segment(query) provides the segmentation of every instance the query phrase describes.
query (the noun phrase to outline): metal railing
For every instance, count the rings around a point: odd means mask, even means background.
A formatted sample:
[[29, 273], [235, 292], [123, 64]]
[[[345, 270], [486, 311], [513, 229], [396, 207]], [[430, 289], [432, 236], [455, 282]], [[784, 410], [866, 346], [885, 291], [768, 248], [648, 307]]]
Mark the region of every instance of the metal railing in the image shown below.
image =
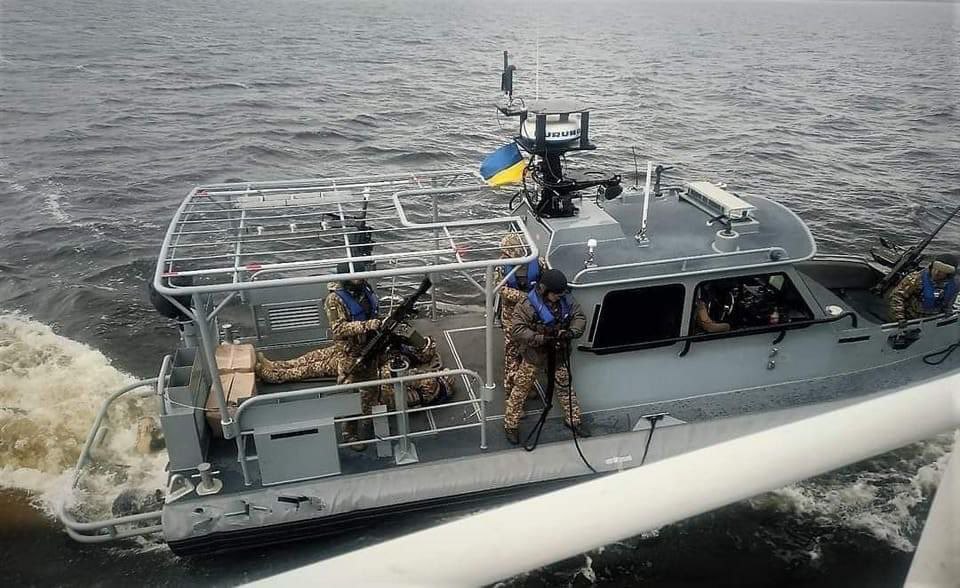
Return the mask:
[[[209, 323], [231, 298], [243, 290], [323, 283], [347, 280], [458, 272], [484, 293], [486, 314], [485, 367], [485, 389], [493, 390], [493, 314], [497, 285], [494, 280], [495, 266], [522, 266], [538, 257], [539, 251], [520, 216], [438, 221], [437, 196], [490, 190], [474, 173], [461, 170], [443, 172], [234, 184], [222, 184], [193, 189], [179, 207], [167, 231], [153, 278], [154, 288], [195, 324], [202, 343], [200, 352], [210, 373], [217, 371], [212, 358], [217, 341]], [[372, 255], [354, 255], [353, 250], [363, 244], [350, 242], [346, 233], [336, 232], [345, 242], [334, 247], [308, 247], [282, 250], [287, 257], [273, 262], [253, 261], [243, 249], [250, 237], [242, 231], [257, 219], [247, 214], [251, 208], [234, 206], [237, 195], [264, 199], [256, 211], [287, 209], [287, 200], [271, 197], [267, 191], [275, 191], [284, 197], [307, 194], [313, 207], [330, 208], [330, 214], [337, 214], [341, 225], [346, 221], [343, 205], [347, 199], [366, 214], [368, 204], [379, 204], [379, 211], [398, 221], [386, 229], [409, 239], [415, 250]], [[205, 218], [229, 238], [210, 242], [190, 242], [183, 224]], [[409, 219], [400, 199], [415, 196], [431, 197], [431, 222], [419, 223]], [[212, 378], [212, 390], [220, 415], [225, 438], [234, 438], [237, 427], [227, 411], [219, 378]], [[527, 255], [509, 258], [500, 257], [499, 238], [506, 230], [519, 234]], [[369, 260], [391, 261], [396, 267], [339, 274], [332, 270], [340, 263]], [[223, 248], [223, 254], [204, 255], [191, 252], [189, 257], [177, 257], [177, 248], [192, 244]], [[217, 293], [230, 293], [210, 314], [193, 310], [203, 307], [204, 296]], [[296, 258], [306, 252], [339, 250], [342, 246], [344, 253], [321, 259], [308, 255], [306, 259]], [[178, 276], [196, 277], [206, 282], [179, 286], [170, 281]], [[304, 228], [292, 222], [283, 236], [304, 237]], [[196, 267], [196, 260], [222, 259], [224, 264], [214, 267]], [[482, 286], [466, 272], [483, 269], [486, 279]], [[194, 308], [187, 308], [176, 299], [191, 293]], [[463, 243], [468, 243], [475, 259], [464, 259]], [[424, 181], [445, 181], [444, 187], [424, 187]], [[474, 178], [473, 184], [453, 184], [463, 177]], [[436, 299], [431, 298], [431, 318], [436, 318]], [[359, 193], [337, 192], [347, 187], [363, 191]], [[497, 244], [491, 245], [491, 231], [497, 232]], [[483, 242], [470, 244], [467, 237]], [[254, 240], [259, 249], [265, 242]], [[284, 275], [303, 272], [307, 275]], [[479, 231], [475, 237], [469, 231]]]
[[[413, 438], [451, 431], [478, 427], [480, 431], [480, 450], [487, 448], [486, 414], [486, 403], [490, 400], [481, 394], [481, 397], [429, 406], [383, 412], [374, 414], [334, 418], [334, 423], [357, 422], [395, 416], [400, 420], [400, 434], [365, 440], [339, 443], [337, 447], [348, 447], [377, 443], [375, 442], [398, 440], [405, 444]], [[387, 385], [404, 384], [411, 381], [451, 376], [463, 376], [474, 380], [481, 391], [485, 389], [483, 380], [477, 372], [467, 369], [450, 369], [361, 382], [321, 386], [300, 390], [254, 396], [239, 406], [234, 417], [238, 427], [236, 439], [237, 450], [245, 485], [250, 486], [253, 482], [248, 469], [248, 462], [254, 459], [247, 456], [245, 437], [255, 434], [253, 429], [244, 430], [242, 416], [254, 406], [318, 397]], [[409, 415], [434, 410], [451, 408], [470, 404], [479, 410], [479, 418], [477, 422], [436, 428], [425, 431], [409, 432]]]
[[[348, 584], [360, 577], [368, 585], [441, 586], [486, 585], [611, 543], [788, 485], [939, 434], [960, 426], [960, 377], [957, 373], [852, 405], [610, 475], [443, 524], [254, 582], [251, 586], [300, 586], [321, 581], [331, 585]], [[583, 447], [589, 456], [591, 439]], [[550, 519], [550, 525], [530, 523]]]
[[[111, 518], [97, 521], [81, 522], [77, 520], [68, 512], [66, 500], [58, 506], [58, 515], [65, 527], [67, 534], [76, 541], [84, 543], [102, 543], [127, 538], [162, 532], [162, 526], [158, 524], [122, 529], [117, 527], [160, 521], [161, 512], [152, 512]], [[90, 459], [90, 451], [96, 440], [103, 420], [113, 402], [122, 396], [140, 388], [153, 386], [156, 394], [159, 377], [135, 382], [124, 387], [111, 394], [103, 404], [88, 435], [77, 462], [72, 483], [70, 488], [71, 492], [76, 489], [82, 477], [83, 471]], [[168, 355], [164, 363], [169, 361]]]

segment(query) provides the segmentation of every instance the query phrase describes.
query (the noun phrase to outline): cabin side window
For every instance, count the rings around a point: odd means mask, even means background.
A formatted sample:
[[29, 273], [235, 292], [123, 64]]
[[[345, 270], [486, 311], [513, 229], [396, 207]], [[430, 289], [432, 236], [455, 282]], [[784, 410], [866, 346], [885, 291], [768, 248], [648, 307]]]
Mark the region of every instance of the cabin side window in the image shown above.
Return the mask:
[[695, 290], [691, 324], [691, 334], [717, 333], [782, 324], [811, 319], [815, 317], [786, 273], [774, 273], [721, 279], [701, 282]]
[[683, 314], [685, 287], [681, 284], [666, 285], [614, 291], [607, 293], [604, 297], [593, 343], [594, 349], [646, 343], [679, 337]]

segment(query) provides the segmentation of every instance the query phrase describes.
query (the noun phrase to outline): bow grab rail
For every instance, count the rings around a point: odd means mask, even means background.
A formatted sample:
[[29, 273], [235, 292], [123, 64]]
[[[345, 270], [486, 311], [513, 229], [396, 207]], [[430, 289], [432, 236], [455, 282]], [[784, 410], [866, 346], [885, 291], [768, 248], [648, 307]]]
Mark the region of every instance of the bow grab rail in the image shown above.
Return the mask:
[[[119, 529], [118, 526], [135, 525], [140, 523], [159, 522], [161, 515], [159, 511], [86, 522], [78, 521], [67, 509], [66, 499], [58, 507], [58, 517], [64, 525], [69, 536], [78, 542], [91, 544], [108, 542], [128, 538], [162, 532], [162, 526], [158, 524], [141, 527]], [[112, 393], [104, 402], [90, 430], [77, 462], [71, 487], [71, 491], [77, 487], [82, 477], [84, 468], [90, 460], [90, 451], [96, 440], [104, 418], [111, 405], [119, 398], [137, 389], [150, 386], [154, 388], [154, 394], [160, 378], [151, 378], [132, 383]], [[164, 360], [164, 367], [170, 361], [168, 355]]]

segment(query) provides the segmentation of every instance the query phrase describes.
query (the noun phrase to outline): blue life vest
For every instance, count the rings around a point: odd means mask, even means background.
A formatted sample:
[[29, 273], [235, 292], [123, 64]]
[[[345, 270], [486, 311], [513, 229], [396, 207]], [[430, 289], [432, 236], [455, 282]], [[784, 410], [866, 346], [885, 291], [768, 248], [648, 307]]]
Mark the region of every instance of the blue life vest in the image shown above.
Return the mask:
[[350, 321], [365, 320], [369, 320], [376, 317], [378, 310], [378, 298], [371, 288], [368, 285], [364, 287], [363, 293], [369, 305], [370, 309], [369, 313], [366, 312], [361, 304], [344, 288], [339, 288], [334, 291], [336, 293], [349, 310], [351, 316]]
[[951, 276], [943, 287], [938, 287], [933, 280], [929, 269], [924, 269], [921, 273], [922, 290], [921, 303], [921, 307], [923, 311], [928, 313], [945, 311], [947, 303], [948, 305], [957, 293], [958, 288], [954, 278]]
[[540, 272], [540, 266], [538, 260], [534, 259], [528, 263], [526, 273], [525, 284], [521, 285], [517, 278], [517, 272], [508, 275], [506, 284], [511, 288], [530, 291], [529, 290], [533, 287], [534, 283], [538, 281]]
[[[551, 327], [556, 325], [557, 320], [550, 308], [540, 297], [535, 289], [531, 289], [528, 294], [528, 299], [533, 307], [542, 323], [546, 326]], [[572, 306], [567, 297], [567, 295], [560, 298], [560, 314], [559, 321], [562, 325], [568, 323], [571, 317], [572, 310]]]

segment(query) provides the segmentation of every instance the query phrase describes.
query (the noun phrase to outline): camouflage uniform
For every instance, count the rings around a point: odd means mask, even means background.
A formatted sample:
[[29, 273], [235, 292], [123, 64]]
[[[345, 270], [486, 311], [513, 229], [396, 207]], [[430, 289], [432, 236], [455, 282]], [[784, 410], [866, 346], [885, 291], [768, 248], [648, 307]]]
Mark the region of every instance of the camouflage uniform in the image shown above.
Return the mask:
[[[412, 407], [425, 406], [442, 402], [446, 400], [443, 396], [444, 392], [451, 394], [453, 382], [449, 377], [445, 377], [425, 379], [406, 382], [405, 386], [407, 406]], [[395, 399], [394, 384], [385, 384], [380, 387], [380, 397], [381, 403], [387, 406], [389, 410], [395, 410]], [[426, 373], [443, 369], [441, 365], [427, 364], [419, 367], [412, 367], [401, 375], [405, 376]], [[390, 368], [390, 361], [383, 363], [380, 369], [380, 378], [385, 379], [395, 377]]]
[[[954, 301], [950, 300], [943, 301], [942, 307], [932, 312], [923, 311], [921, 300], [923, 293], [922, 275], [926, 269], [907, 274], [887, 296], [888, 312], [890, 320], [897, 322], [943, 313], [950, 310]], [[946, 281], [936, 283], [936, 287], [942, 287]], [[955, 280], [952, 276], [947, 280]]]
[[291, 360], [270, 361], [261, 354], [257, 355], [256, 374], [261, 381], [272, 384], [295, 381], [337, 376], [338, 372], [337, 363], [337, 351], [335, 346], [328, 346], [307, 353]]
[[[314, 378], [339, 376], [338, 363], [340, 359], [336, 345], [311, 351], [294, 359], [283, 361], [272, 361], [259, 354], [256, 369], [257, 376], [265, 383], [277, 383], [306, 380]], [[407, 402], [409, 407], [429, 405], [443, 400], [442, 396], [444, 391], [450, 393], [453, 389], [453, 381], [448, 377], [411, 381], [406, 384]], [[435, 340], [426, 336], [425, 343], [421, 349], [404, 349], [402, 354], [413, 366], [404, 375], [443, 370]], [[364, 414], [371, 414], [373, 407], [382, 404], [395, 411], [394, 390], [392, 385], [382, 385], [376, 395], [361, 393], [361, 408]], [[393, 377], [390, 368], [390, 358], [385, 358], [378, 371], [378, 378], [385, 379]], [[442, 380], [443, 388], [437, 380]]]
[[[348, 374], [369, 338], [380, 326], [379, 319], [363, 320], [353, 320], [349, 310], [334, 289], [329, 293], [325, 301], [325, 309], [329, 326], [334, 342], [332, 354], [332, 360], [335, 365], [338, 384], [344, 384], [365, 381], [371, 381], [377, 378], [377, 361], [373, 360], [356, 368], [350, 376]], [[362, 415], [372, 414], [371, 408], [379, 403], [379, 390], [375, 387], [360, 388]], [[344, 434], [348, 441], [359, 440], [357, 421], [350, 421], [344, 424]], [[371, 421], [362, 421], [365, 430], [369, 429]], [[361, 297], [360, 305], [365, 307], [366, 303], [365, 297]]]
[[[524, 402], [536, 383], [538, 374], [546, 368], [550, 342], [544, 340], [550, 329], [544, 325], [530, 301], [526, 298], [516, 306], [512, 319], [511, 334], [520, 349], [521, 362], [512, 377], [514, 385], [506, 399], [504, 425], [505, 429], [517, 429], [524, 412]], [[572, 391], [569, 371], [561, 355], [563, 351], [557, 351], [558, 356], [555, 377], [554, 394], [559, 400], [563, 413], [564, 421], [569, 425], [576, 426], [580, 424], [581, 413], [576, 394]], [[574, 338], [582, 337], [586, 324], [585, 315], [577, 302], [568, 297], [571, 307], [569, 324], [565, 328], [571, 332]], [[544, 302], [556, 316], [559, 312], [559, 304], [551, 304], [544, 297]]]
[[[521, 289], [514, 288], [505, 283], [499, 291], [500, 301], [500, 314], [504, 337], [504, 386], [505, 396], [509, 394], [514, 385], [513, 377], [517, 372], [521, 363], [520, 352], [513, 340], [511, 333], [511, 321], [514, 310], [517, 304], [526, 299], [527, 292]], [[511, 258], [520, 257], [525, 254], [525, 249], [518, 233], [512, 232], [504, 236], [500, 241], [501, 258]], [[511, 266], [498, 266], [495, 271], [495, 281], [499, 284], [511, 270]], [[518, 267], [514, 275], [520, 284], [526, 283], [527, 265]], [[541, 273], [546, 269], [538, 259]], [[536, 393], [531, 388], [531, 394]]]

